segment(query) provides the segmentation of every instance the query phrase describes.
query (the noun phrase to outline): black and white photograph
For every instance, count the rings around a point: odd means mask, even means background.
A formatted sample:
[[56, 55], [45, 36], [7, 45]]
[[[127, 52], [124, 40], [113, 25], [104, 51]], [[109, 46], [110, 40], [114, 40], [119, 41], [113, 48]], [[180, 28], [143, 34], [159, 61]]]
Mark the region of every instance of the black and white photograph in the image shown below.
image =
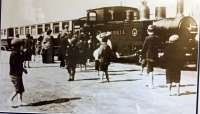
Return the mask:
[[46, 114], [50, 113], [71, 114], [198, 114], [200, 109], [199, 95], [199, 50], [200, 14], [199, 10], [200, 4], [200, 0], [1, 0], [0, 51], [0, 113], [42, 113]]

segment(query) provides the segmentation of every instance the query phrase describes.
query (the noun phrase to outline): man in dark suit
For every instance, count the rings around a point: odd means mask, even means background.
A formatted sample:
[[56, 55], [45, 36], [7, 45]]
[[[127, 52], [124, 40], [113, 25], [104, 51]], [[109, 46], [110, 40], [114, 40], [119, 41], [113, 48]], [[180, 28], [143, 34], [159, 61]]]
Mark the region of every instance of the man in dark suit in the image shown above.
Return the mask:
[[[155, 87], [154, 86], [153, 77], [154, 79], [153, 74], [153, 69], [157, 60], [158, 56], [158, 50], [159, 42], [159, 38], [156, 34], [155, 36], [155, 26], [151, 25], [149, 25], [147, 31], [148, 35], [145, 39], [143, 46], [142, 53], [143, 57], [145, 60], [147, 67], [148, 80], [146, 81], [150, 81], [151, 80], [151, 83], [148, 83], [147, 86], [149, 86], [151, 88]], [[150, 77], [151, 79], [149, 79]]]

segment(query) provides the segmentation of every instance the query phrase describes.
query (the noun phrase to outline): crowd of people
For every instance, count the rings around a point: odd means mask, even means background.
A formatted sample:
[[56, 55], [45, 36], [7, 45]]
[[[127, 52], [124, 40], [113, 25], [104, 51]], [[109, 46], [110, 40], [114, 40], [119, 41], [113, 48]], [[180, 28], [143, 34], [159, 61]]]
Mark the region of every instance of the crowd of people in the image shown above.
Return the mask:
[[[83, 32], [78, 33], [78, 32], [73, 33], [69, 31], [67, 25], [64, 30], [58, 35], [59, 43], [59, 54], [58, 54], [60, 62], [60, 68], [66, 68], [68, 72], [69, 76], [69, 81], [75, 81], [75, 76], [77, 64], [84, 65], [86, 66], [86, 61], [95, 59], [95, 68], [98, 72], [102, 70], [102, 76], [105, 75], [108, 82], [110, 81], [108, 71], [108, 67], [113, 58], [114, 59], [118, 58], [112, 49], [112, 44], [110, 40], [111, 32], [104, 32], [97, 35], [98, 45], [94, 45], [92, 37], [88, 36]], [[14, 85], [15, 89], [15, 93], [11, 98], [11, 102], [17, 95], [23, 105], [22, 97], [24, 90], [23, 80], [22, 76], [23, 72], [27, 73], [26, 67], [30, 68], [30, 62], [33, 54], [38, 55], [42, 55], [42, 63], [54, 63], [54, 55], [55, 53], [53, 48], [54, 44], [54, 39], [51, 34], [52, 30], [49, 29], [44, 36], [40, 36], [34, 43], [33, 37], [29, 34], [26, 35], [26, 40], [21, 40], [18, 35], [11, 42], [12, 47], [12, 51], [10, 57], [10, 74], [11, 80]], [[183, 51], [179, 43], [179, 35], [172, 35], [166, 44], [165, 52], [164, 54], [165, 60], [169, 60], [165, 63], [166, 73], [166, 82], [169, 86], [170, 94], [171, 96], [172, 84], [174, 81], [177, 85], [177, 94], [180, 95], [180, 81], [181, 69], [183, 64], [181, 57], [183, 57]], [[158, 60], [158, 48], [160, 42], [160, 38], [154, 33], [155, 27], [152, 25], [150, 25], [147, 31], [148, 35], [145, 39], [144, 44], [142, 50], [142, 71], [145, 66], [147, 66], [147, 74], [146, 78], [147, 86], [154, 89], [154, 77], [153, 73], [156, 61]]]

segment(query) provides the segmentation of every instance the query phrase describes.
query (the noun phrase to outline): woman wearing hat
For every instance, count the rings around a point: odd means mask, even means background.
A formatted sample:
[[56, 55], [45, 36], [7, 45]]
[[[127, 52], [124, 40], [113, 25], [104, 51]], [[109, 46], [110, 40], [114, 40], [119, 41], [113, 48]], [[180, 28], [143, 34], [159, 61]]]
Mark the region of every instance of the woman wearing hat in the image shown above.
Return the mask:
[[15, 90], [14, 94], [11, 99], [12, 102], [17, 95], [18, 97], [18, 98], [20, 101], [20, 105], [23, 105], [22, 99], [23, 91], [24, 93], [24, 88], [22, 76], [23, 72], [26, 73], [27, 73], [27, 71], [23, 66], [24, 58], [23, 47], [23, 43], [24, 43], [22, 39], [18, 39], [16, 38], [12, 40], [11, 43], [13, 49], [11, 53], [9, 62], [10, 66], [10, 72], [9, 72], [11, 80], [15, 88]]
[[165, 49], [164, 57], [165, 61], [166, 73], [166, 83], [168, 84], [170, 92], [170, 95], [172, 95], [171, 93], [172, 85], [173, 81], [176, 85], [177, 87], [177, 95], [180, 95], [180, 84], [181, 70], [183, 66], [184, 61], [183, 56], [184, 58], [184, 53], [183, 48], [179, 45], [180, 41], [179, 36], [177, 35], [172, 35], [171, 37], [170, 35], [169, 41], [166, 46]]
[[109, 78], [108, 71], [108, 67], [112, 58], [114, 58], [113, 51], [112, 52], [111, 48], [107, 43], [108, 40], [111, 34], [109, 33], [110, 34], [105, 33], [101, 33], [100, 35], [101, 39], [101, 44], [98, 50], [98, 53], [99, 57], [98, 55], [99, 61], [99, 70], [104, 72], [106, 76], [106, 78], [108, 82], [110, 81]]
[[[153, 75], [153, 69], [155, 65], [158, 55], [158, 46], [160, 45], [159, 42], [159, 38], [158, 36], [154, 34], [155, 30], [155, 26], [151, 25], [149, 25], [147, 31], [148, 36], [146, 37], [143, 45], [142, 54], [143, 60], [144, 58], [147, 66], [147, 72], [148, 76], [147, 81], [148, 82], [146, 86], [149, 86], [150, 88], [154, 88]], [[150, 81], [152, 82], [149, 82]]]

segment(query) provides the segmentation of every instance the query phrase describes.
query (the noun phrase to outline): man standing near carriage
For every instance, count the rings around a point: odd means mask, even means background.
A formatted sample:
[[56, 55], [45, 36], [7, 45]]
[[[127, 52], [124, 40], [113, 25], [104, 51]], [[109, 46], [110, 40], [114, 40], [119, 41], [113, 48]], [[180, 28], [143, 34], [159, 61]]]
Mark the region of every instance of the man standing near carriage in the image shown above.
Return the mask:
[[154, 88], [154, 77], [153, 73], [155, 65], [158, 59], [158, 46], [160, 45], [159, 42], [159, 38], [156, 34], [155, 36], [155, 26], [153, 25], [149, 25], [147, 31], [148, 36], [145, 39], [143, 46], [142, 52], [142, 56], [145, 62], [147, 67], [147, 71], [148, 77], [146, 81], [147, 81], [146, 87], [147, 86], [151, 88]]

